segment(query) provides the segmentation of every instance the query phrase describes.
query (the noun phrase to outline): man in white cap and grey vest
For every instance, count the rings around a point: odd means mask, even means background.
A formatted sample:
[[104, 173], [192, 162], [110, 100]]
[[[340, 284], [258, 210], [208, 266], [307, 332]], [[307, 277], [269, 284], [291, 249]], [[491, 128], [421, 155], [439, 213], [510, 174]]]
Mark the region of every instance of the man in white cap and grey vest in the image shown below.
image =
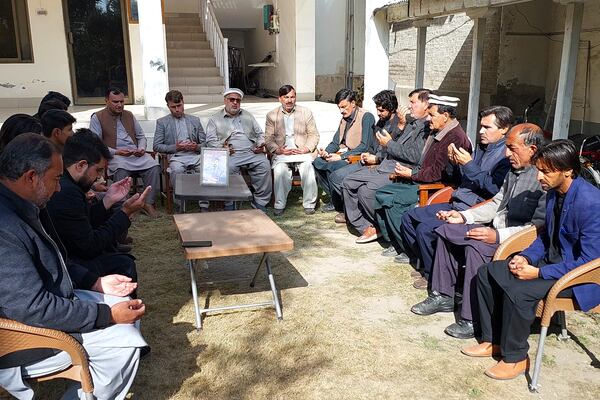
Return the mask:
[[224, 108], [211, 116], [208, 121], [206, 129], [206, 143], [208, 147], [228, 147], [230, 151], [229, 173], [240, 174], [240, 168], [245, 168], [249, 173], [254, 190], [252, 206], [265, 212], [272, 193], [272, 184], [270, 164], [264, 152], [265, 136], [263, 131], [252, 114], [245, 110], [241, 109], [241, 102], [244, 94], [240, 89], [231, 88], [224, 91]]

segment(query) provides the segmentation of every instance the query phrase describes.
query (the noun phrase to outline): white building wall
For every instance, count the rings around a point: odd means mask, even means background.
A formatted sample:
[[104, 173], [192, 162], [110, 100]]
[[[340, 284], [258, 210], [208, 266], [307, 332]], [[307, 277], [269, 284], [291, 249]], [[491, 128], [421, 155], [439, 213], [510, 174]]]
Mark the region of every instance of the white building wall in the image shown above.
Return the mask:
[[[28, 2], [30, 28], [34, 59], [34, 63], [16, 63], [10, 64], [0, 63], [0, 107], [37, 107], [41, 98], [50, 90], [59, 91], [72, 99], [72, 94], [64, 20], [61, 0], [46, 0], [42, 2]], [[47, 15], [38, 15], [37, 10], [41, 7], [47, 11]]]
[[[323, 101], [331, 101], [338, 90], [346, 86], [346, 76], [347, 72], [345, 67], [346, 47], [346, 17], [348, 0], [316, 0], [315, 49], [315, 66], [316, 94], [317, 98]], [[355, 90], [360, 88], [363, 84], [364, 70], [365, 38], [365, 0], [353, 0], [354, 4], [354, 61], [352, 71], [354, 75], [353, 86]]]

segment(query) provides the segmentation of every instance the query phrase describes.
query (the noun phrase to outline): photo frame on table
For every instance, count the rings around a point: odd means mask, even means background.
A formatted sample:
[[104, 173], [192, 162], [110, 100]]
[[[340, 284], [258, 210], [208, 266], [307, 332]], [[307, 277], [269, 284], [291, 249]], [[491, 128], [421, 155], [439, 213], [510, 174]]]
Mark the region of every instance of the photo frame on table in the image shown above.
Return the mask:
[[200, 183], [201, 185], [222, 186], [228, 186], [229, 182], [229, 150], [226, 148], [209, 148], [203, 147], [201, 150], [201, 164]]

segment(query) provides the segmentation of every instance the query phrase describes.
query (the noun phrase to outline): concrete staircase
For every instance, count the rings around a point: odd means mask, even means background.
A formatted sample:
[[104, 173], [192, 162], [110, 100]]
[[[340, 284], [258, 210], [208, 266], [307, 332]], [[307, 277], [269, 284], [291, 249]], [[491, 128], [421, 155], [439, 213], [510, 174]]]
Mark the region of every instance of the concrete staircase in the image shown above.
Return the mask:
[[185, 103], [222, 103], [223, 99], [222, 94], [224, 87], [223, 77], [219, 73], [213, 53], [202, 27], [201, 20], [197, 14], [170, 13], [165, 15], [166, 41], [168, 63], [169, 83], [170, 88], [183, 92]]

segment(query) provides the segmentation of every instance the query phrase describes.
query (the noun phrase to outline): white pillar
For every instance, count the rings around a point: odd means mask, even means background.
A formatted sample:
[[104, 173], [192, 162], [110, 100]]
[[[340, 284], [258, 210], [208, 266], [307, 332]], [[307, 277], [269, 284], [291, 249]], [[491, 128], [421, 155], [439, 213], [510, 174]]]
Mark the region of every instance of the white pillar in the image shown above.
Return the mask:
[[557, 97], [553, 130], [553, 139], [564, 138], [568, 138], [571, 113], [571, 107], [576, 73], [578, 49], [583, 15], [584, 3], [570, 3], [566, 5], [565, 32], [563, 39], [563, 43], [560, 72], [557, 93]]
[[386, 19], [386, 13], [381, 11], [373, 14], [375, 10], [387, 4], [388, 0], [366, 0], [365, 7], [365, 19], [366, 25], [365, 34], [364, 93], [363, 108], [375, 114], [376, 109], [371, 97], [382, 90], [393, 88], [392, 87], [389, 76], [389, 57], [388, 53], [389, 35], [389, 25]]
[[468, 105], [467, 128], [466, 134], [474, 145], [477, 139], [479, 106], [481, 82], [481, 73], [483, 58], [483, 50], [486, 27], [486, 18], [474, 18], [473, 38], [471, 66]]
[[295, 86], [298, 100], [308, 100], [313, 101], [315, 97], [315, 0], [295, 0], [295, 52], [296, 61], [295, 74]]
[[142, 65], [144, 85], [144, 99], [146, 118], [153, 119], [165, 115], [166, 105], [164, 99], [165, 94], [169, 90], [167, 68], [166, 46], [165, 37], [162, 20], [162, 11], [161, 0], [145, 0], [138, 2], [139, 25], [142, 55]]
[[420, 20], [414, 22], [413, 26], [417, 28], [416, 60], [415, 79], [415, 88], [424, 88], [425, 57], [426, 45], [427, 27], [430, 21], [431, 20]]

